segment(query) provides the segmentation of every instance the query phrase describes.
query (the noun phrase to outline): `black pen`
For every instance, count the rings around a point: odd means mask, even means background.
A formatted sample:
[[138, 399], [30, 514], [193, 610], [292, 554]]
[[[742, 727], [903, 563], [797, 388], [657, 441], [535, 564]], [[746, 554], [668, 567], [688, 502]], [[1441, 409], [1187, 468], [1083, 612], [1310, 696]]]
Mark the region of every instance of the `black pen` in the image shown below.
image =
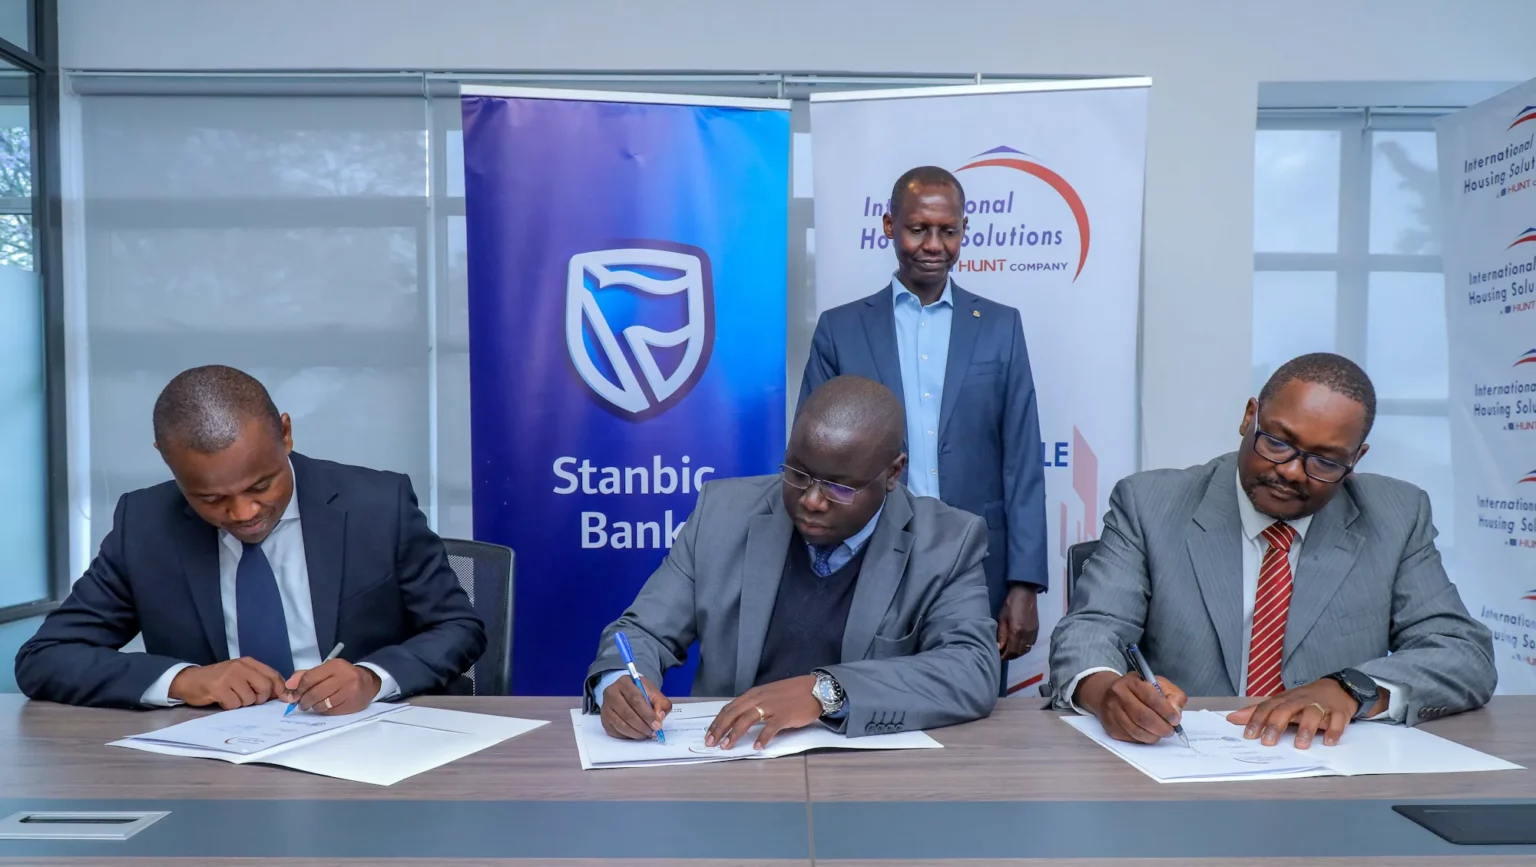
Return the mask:
[[[1162, 695], [1166, 698], [1158, 682], [1149, 665], [1135, 644], [1131, 644], [1126, 647], [1124, 652], [1127, 658], [1143, 680], [1152, 685]], [[1174, 730], [1185, 747], [1190, 749], [1190, 743], [1183, 729], [1181, 724], [1174, 724]]]

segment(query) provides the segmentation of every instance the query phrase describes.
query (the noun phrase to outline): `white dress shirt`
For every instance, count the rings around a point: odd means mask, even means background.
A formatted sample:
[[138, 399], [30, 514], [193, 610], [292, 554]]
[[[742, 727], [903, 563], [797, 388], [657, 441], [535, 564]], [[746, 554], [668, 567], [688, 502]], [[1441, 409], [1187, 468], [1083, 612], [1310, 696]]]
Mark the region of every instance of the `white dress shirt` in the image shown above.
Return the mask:
[[[323, 660], [316, 634], [299, 507], [296, 481], [288, 506], [273, 529], [260, 545], [272, 568], [279, 590], [295, 669], [301, 671], [319, 666]], [[229, 660], [240, 658], [236, 602], [236, 574], [243, 551], [242, 543], [222, 528], [219, 532], [220, 593]], [[184, 662], [173, 666], [148, 688], [141, 699], [144, 705], [165, 707], [182, 704], [168, 695], [171, 682], [184, 669], [197, 666]], [[387, 700], [399, 696], [399, 686], [388, 672], [371, 663], [360, 663], [378, 675], [381, 685], [375, 701]]]
[[[1238, 506], [1243, 529], [1243, 593], [1244, 607], [1239, 674], [1238, 695], [1246, 695], [1250, 652], [1259, 578], [1263, 557], [1269, 548], [1261, 533], [1277, 520], [1259, 512], [1242, 489], [1240, 476], [1235, 476]], [[1402, 722], [1406, 716], [1408, 692], [1406, 687], [1376, 679], [1377, 686], [1390, 692], [1387, 710], [1369, 719]], [[1287, 554], [1294, 581], [1301, 551], [1312, 517], [1307, 516], [1286, 522], [1297, 533]], [[1105, 667], [1095, 667], [1078, 674], [1071, 682], [1066, 693], [1074, 710], [1084, 713], [1075, 703], [1076, 690], [1082, 679], [1095, 672], [1115, 670]]]

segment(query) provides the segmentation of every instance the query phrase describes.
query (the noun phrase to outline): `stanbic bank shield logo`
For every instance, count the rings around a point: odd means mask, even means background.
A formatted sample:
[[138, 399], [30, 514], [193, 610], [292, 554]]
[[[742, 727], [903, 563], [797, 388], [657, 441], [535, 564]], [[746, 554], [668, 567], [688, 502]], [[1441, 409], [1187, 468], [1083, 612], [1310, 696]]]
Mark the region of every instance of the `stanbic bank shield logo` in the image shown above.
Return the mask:
[[[578, 376], [602, 402], [623, 416], [639, 421], [663, 412], [687, 395], [707, 367], [713, 341], [713, 293], [711, 268], [707, 254], [700, 248], [658, 241], [640, 241], [623, 248], [586, 252], [572, 256], [568, 266], [565, 325], [566, 345]], [[630, 290], [635, 311], [644, 310], [647, 298], [681, 298], [685, 318], [681, 327], [665, 331], [638, 324], [622, 328], [622, 346], [598, 299], [598, 292]], [[659, 360], [656, 349], [671, 350], [682, 347], [681, 357], [670, 363], [671, 372], [663, 371], [663, 360], [678, 353], [665, 351]]]

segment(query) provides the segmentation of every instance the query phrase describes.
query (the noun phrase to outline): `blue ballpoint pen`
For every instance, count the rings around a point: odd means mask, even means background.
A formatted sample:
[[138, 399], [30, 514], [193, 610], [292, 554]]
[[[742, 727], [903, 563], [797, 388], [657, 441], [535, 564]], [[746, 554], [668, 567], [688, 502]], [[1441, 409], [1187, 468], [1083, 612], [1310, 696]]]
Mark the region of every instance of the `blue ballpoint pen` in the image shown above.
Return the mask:
[[[635, 662], [631, 646], [624, 632], [620, 631], [615, 633], [615, 642], [625, 666], [634, 683], [640, 690], [647, 703], [651, 702]], [[659, 742], [664, 745], [666, 742], [664, 732], [658, 729], [656, 736]]]
[[[1166, 698], [1158, 682], [1149, 665], [1135, 643], [1125, 647], [1125, 654], [1144, 681], [1150, 684], [1162, 695]], [[1174, 729], [1176, 734], [1186, 748], [1190, 748], [1190, 743], [1181, 724], [1174, 724]]]
[[[344, 644], [338, 642], [323, 661], [322, 664], [333, 660], [337, 658], [344, 648]], [[290, 715], [298, 706], [297, 701], [289, 704], [285, 711], [284, 716]]]

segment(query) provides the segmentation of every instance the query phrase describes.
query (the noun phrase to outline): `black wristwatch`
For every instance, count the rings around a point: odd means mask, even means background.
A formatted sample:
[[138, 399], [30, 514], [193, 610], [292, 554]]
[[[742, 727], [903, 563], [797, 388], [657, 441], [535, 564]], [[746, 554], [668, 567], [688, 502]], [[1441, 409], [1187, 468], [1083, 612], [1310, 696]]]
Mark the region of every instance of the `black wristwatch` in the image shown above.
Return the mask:
[[1380, 695], [1380, 688], [1371, 677], [1355, 669], [1345, 669], [1325, 676], [1339, 683], [1347, 693], [1360, 704], [1353, 717], [1354, 721], [1369, 717]]

